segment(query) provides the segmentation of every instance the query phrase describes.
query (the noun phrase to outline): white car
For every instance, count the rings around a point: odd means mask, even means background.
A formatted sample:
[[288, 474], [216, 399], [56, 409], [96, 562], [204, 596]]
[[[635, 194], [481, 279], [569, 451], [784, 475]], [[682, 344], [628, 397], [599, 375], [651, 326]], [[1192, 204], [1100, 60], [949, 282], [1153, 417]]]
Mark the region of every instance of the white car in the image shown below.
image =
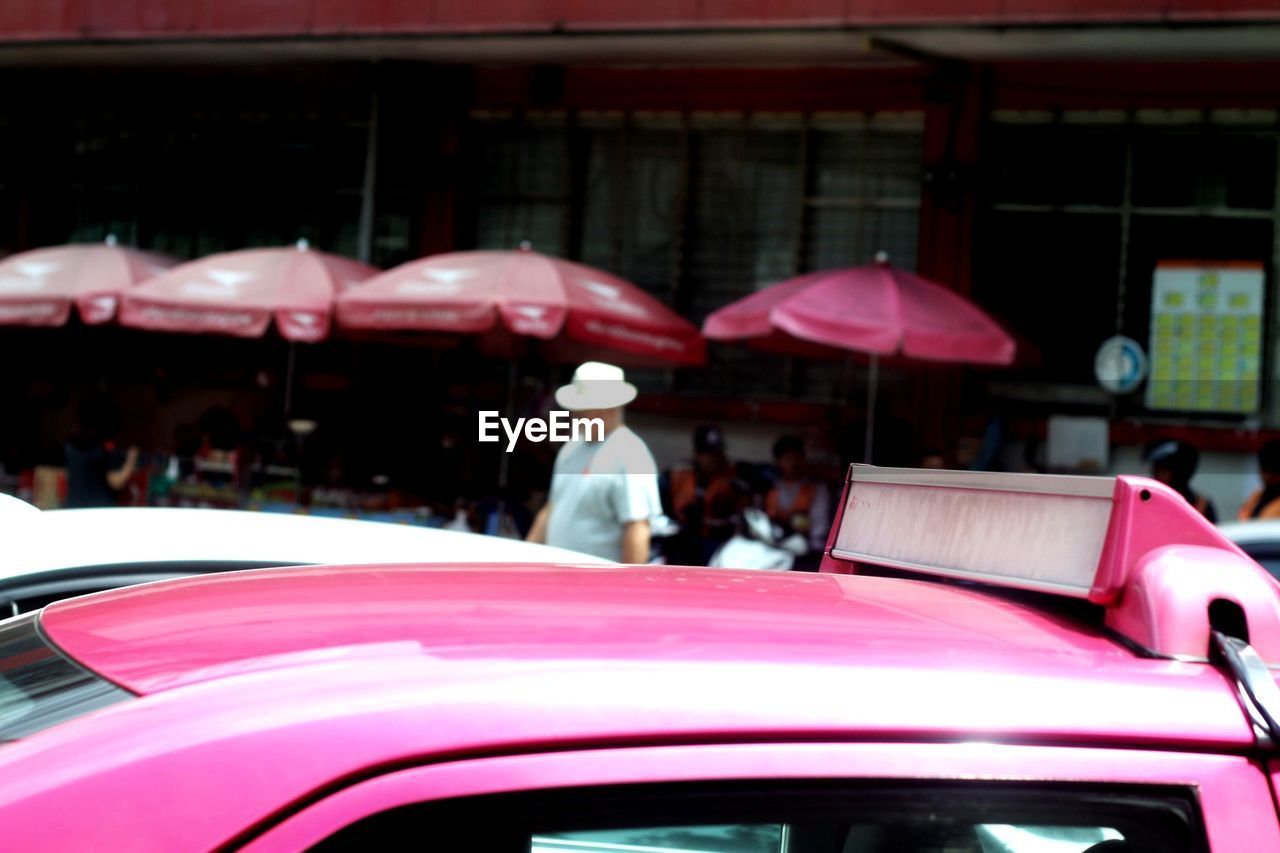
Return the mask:
[[1253, 521], [1227, 523], [1219, 525], [1221, 532], [1259, 563], [1273, 576], [1280, 580], [1280, 520], [1257, 520]]
[[390, 523], [304, 515], [212, 509], [144, 508], [113, 508], [40, 511], [12, 498], [0, 506], [0, 618], [37, 609], [54, 600], [138, 583], [218, 571], [298, 565], [357, 563], [521, 563], [602, 564], [609, 561], [572, 551], [491, 536]]

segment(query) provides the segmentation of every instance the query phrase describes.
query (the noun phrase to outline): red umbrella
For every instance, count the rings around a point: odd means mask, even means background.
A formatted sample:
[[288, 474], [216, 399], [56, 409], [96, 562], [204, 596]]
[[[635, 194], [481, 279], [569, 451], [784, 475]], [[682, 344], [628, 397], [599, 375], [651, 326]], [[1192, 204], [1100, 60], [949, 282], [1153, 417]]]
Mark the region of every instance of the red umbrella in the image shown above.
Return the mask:
[[337, 310], [338, 324], [351, 329], [405, 330], [454, 334], [496, 335], [511, 334], [544, 340], [563, 339], [582, 345], [606, 348], [643, 359], [675, 364], [701, 364], [705, 358], [704, 342], [694, 326], [634, 285], [603, 271], [522, 248], [517, 251], [479, 251], [442, 254], [403, 264], [338, 297]]
[[1012, 363], [1016, 350], [1015, 340], [978, 307], [946, 287], [890, 265], [883, 254], [872, 264], [854, 268], [816, 272], [777, 284], [715, 311], [704, 321], [703, 333], [712, 340], [739, 340], [764, 350], [799, 355], [824, 355], [843, 350], [871, 354], [866, 455], [870, 461], [879, 356], [899, 355], [921, 360], [1004, 365]]
[[85, 324], [100, 324], [112, 320], [123, 292], [177, 264], [177, 259], [117, 245], [113, 236], [102, 243], [75, 244], [38, 249], [13, 255], [0, 262], [0, 324], [38, 326], [62, 326], [68, 321], [73, 303]]
[[215, 254], [177, 267], [126, 294], [121, 310], [121, 323], [127, 326], [162, 331], [217, 333], [243, 337], [263, 337], [273, 318], [281, 335], [289, 341], [314, 342], [327, 337], [335, 297], [377, 273], [377, 269], [358, 261], [310, 249], [305, 240], [292, 247], [251, 249]]
[[812, 352], [811, 344], [877, 355], [900, 355], [923, 360], [1006, 365], [1014, 360], [1016, 341], [979, 308], [949, 288], [879, 261], [862, 267], [812, 273], [773, 286], [717, 310], [707, 318], [702, 329], [707, 338], [717, 340], [743, 340], [768, 349], [799, 354]]

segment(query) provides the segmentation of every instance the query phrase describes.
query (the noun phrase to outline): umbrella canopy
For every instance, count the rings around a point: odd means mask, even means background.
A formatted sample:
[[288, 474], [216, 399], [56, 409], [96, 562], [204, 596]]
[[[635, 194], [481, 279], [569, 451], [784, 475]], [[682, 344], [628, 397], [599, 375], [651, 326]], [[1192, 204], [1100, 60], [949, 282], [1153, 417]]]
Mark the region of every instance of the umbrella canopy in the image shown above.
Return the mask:
[[762, 349], [799, 355], [820, 355], [823, 347], [880, 355], [900, 355], [921, 360], [1005, 365], [1012, 362], [1017, 348], [1014, 339], [978, 307], [950, 289], [879, 260], [869, 266], [817, 272], [777, 284], [715, 311], [705, 321], [703, 331], [707, 338], [717, 340], [740, 340]]
[[96, 244], [75, 244], [43, 248], [12, 255], [0, 262], [0, 325], [61, 326], [68, 321], [73, 303], [85, 324], [100, 324], [112, 320], [123, 292], [178, 264], [174, 258], [117, 245], [113, 237]]
[[215, 254], [177, 267], [126, 294], [121, 310], [122, 325], [160, 331], [215, 333], [244, 337], [263, 337], [273, 318], [281, 335], [289, 341], [315, 342], [328, 336], [334, 300], [339, 294], [375, 275], [379, 270], [358, 261], [310, 249], [305, 240], [292, 247], [252, 249]]
[[816, 358], [842, 351], [868, 353], [872, 359], [868, 378], [864, 461], [872, 462], [879, 357], [896, 356], [933, 361], [1004, 365], [1014, 362], [1016, 341], [982, 310], [948, 288], [892, 266], [881, 253], [873, 264], [854, 268], [816, 272], [774, 285], [713, 312], [704, 322], [703, 333], [712, 340], [739, 340], [762, 350]]
[[516, 251], [480, 251], [443, 254], [405, 263], [340, 296], [336, 308], [339, 325], [352, 329], [403, 330], [452, 334], [486, 335], [507, 333], [544, 340], [563, 339], [582, 345], [605, 348], [645, 359], [676, 364], [701, 364], [706, 350], [698, 329], [637, 287], [606, 272], [525, 249]]

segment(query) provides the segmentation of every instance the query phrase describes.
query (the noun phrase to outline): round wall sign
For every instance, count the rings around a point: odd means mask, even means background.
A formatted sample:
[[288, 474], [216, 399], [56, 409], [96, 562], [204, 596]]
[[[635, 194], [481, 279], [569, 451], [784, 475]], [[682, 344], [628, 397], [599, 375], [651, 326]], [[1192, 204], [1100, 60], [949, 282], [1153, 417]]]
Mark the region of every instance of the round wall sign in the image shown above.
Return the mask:
[[1095, 375], [1100, 386], [1112, 394], [1126, 394], [1135, 390], [1143, 381], [1147, 372], [1147, 361], [1145, 353], [1140, 344], [1131, 338], [1117, 335], [1108, 339], [1102, 343], [1095, 357]]

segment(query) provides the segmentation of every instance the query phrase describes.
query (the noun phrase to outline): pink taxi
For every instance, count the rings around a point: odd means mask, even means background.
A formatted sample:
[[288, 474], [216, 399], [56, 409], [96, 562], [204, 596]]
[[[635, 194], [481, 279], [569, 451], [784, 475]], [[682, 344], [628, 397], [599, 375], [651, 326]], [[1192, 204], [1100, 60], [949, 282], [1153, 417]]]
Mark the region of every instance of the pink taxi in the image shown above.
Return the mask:
[[659, 567], [431, 566], [266, 569], [166, 581], [65, 601], [0, 626], [0, 839], [7, 850], [359, 850], [776, 853], [1163, 853], [1280, 851], [1275, 791], [1280, 765], [1280, 695], [1270, 667], [1280, 661], [1280, 586], [1167, 489], [1145, 480], [983, 475], [853, 467], [819, 575]]

